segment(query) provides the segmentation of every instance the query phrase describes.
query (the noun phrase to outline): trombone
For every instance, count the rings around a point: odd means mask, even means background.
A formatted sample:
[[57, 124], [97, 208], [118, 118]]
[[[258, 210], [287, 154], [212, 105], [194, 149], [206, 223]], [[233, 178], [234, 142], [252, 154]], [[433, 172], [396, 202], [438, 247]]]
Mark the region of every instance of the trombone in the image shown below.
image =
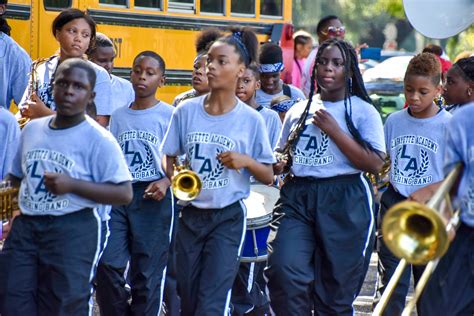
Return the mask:
[[13, 211], [19, 210], [18, 203], [18, 194], [19, 188], [12, 186], [11, 181], [1, 181], [0, 184], [0, 225], [5, 221], [9, 221], [13, 215]]
[[[405, 308], [402, 315], [409, 315], [441, 257], [445, 254], [449, 246], [448, 232], [459, 223], [459, 210], [454, 215], [449, 193], [456, 183], [462, 170], [462, 164], [458, 163], [448, 175], [434, 195], [426, 205], [411, 201], [404, 201], [396, 204], [389, 209], [382, 222], [382, 230], [384, 242], [394, 255], [401, 259], [381, 298], [372, 315], [381, 315], [407, 264], [427, 265], [417, 285], [414, 298]], [[446, 205], [452, 216], [447, 226], [438, 210], [442, 207], [443, 201], [446, 201]]]

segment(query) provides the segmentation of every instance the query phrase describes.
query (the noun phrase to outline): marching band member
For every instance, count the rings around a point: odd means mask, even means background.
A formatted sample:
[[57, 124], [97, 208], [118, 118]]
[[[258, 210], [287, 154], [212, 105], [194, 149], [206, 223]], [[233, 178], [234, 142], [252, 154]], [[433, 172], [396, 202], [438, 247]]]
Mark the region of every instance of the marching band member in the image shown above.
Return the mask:
[[19, 202], [21, 214], [14, 219], [10, 232], [0, 253], [0, 314], [7, 315], [84, 315], [92, 312], [91, 298], [92, 284], [101, 246], [101, 222], [96, 208], [101, 204], [124, 204], [132, 200], [131, 177], [119, 146], [111, 134], [85, 114], [86, 107], [94, 99], [95, 69], [87, 62], [74, 57], [61, 63], [56, 70], [52, 93], [57, 110], [54, 115], [34, 120], [23, 129], [19, 146], [9, 177], [16, 185], [20, 185]]
[[271, 100], [275, 97], [282, 95], [286, 95], [294, 99], [306, 99], [305, 96], [301, 90], [292, 85], [284, 84], [280, 77], [281, 73], [284, 69], [282, 48], [274, 43], [266, 43], [261, 46], [259, 54], [259, 65], [261, 88], [256, 93], [256, 102], [263, 107], [270, 108]]
[[[263, 277], [263, 270], [266, 266], [266, 262], [262, 262], [240, 263], [238, 273], [232, 288], [232, 296], [231, 300], [233, 308], [232, 315], [238, 316], [250, 313], [263, 314], [270, 311], [268, 307], [269, 302], [265, 292], [265, 283]], [[256, 103], [255, 96], [256, 92], [260, 87], [258, 64], [252, 62], [246, 69], [243, 75], [238, 81], [236, 94], [239, 99], [260, 113], [264, 119], [270, 143], [273, 149], [276, 145], [281, 128], [281, 122], [277, 113]]]
[[[440, 260], [435, 271], [429, 280], [421, 296], [417, 306], [419, 315], [424, 316], [463, 315], [474, 315], [474, 309], [474, 252], [474, 135], [472, 127], [472, 119], [474, 115], [474, 102], [466, 104], [456, 112], [447, 127], [447, 148], [445, 158], [445, 174], [448, 174], [456, 163], [462, 162], [464, 166], [462, 177], [456, 194], [461, 206], [461, 223], [455, 233], [454, 239], [449, 246], [447, 252]], [[469, 76], [473, 78], [472, 71]]]
[[255, 59], [258, 42], [254, 33], [247, 29], [239, 29], [213, 43], [207, 54], [207, 74], [210, 90], [209, 94], [183, 101], [175, 110], [167, 133], [161, 149], [166, 156], [164, 163], [169, 178], [173, 176], [173, 161], [176, 156], [186, 154], [192, 169], [198, 174], [202, 181], [202, 191], [193, 202], [182, 209], [176, 241], [178, 290], [181, 300], [181, 315], [215, 315], [227, 313], [231, 296], [231, 288], [237, 272], [246, 226], [246, 211], [242, 200], [249, 195], [251, 174], [260, 182], [269, 184], [273, 182], [272, 164], [274, 159], [262, 117], [257, 112], [238, 100], [235, 94], [238, 79], [243, 76], [246, 67]]
[[192, 89], [184, 92], [175, 97], [173, 104], [176, 107], [178, 104], [187, 99], [203, 95], [209, 92], [209, 88], [208, 81], [206, 74], [206, 68], [207, 52], [212, 43], [222, 36], [222, 34], [218, 29], [214, 28], [210, 28], [201, 32], [197, 38], [195, 43], [197, 56], [195, 58], [193, 62], [192, 81]]
[[452, 114], [462, 105], [474, 102], [474, 56], [466, 58], [463, 58], [457, 61], [448, 71], [446, 77], [446, 81], [443, 88], [443, 96], [447, 105], [447, 110]]
[[[39, 63], [37, 68], [38, 90], [31, 95], [27, 88], [20, 103], [22, 115], [32, 119], [53, 114], [56, 109], [56, 107], [52, 93], [52, 83], [55, 77], [58, 65], [70, 58], [82, 58], [86, 52], [94, 43], [96, 31], [96, 24], [90, 16], [77, 9], [71, 8], [63, 11], [54, 19], [52, 26], [52, 31], [53, 35], [60, 44], [59, 55], [54, 55]], [[91, 64], [96, 73], [96, 83], [94, 89], [95, 95], [95, 102], [97, 110], [97, 121], [104, 127], [108, 125], [109, 117], [111, 113], [111, 84], [109, 76], [106, 70], [96, 64], [86, 61]]]
[[[280, 175], [288, 166], [293, 176], [283, 186], [274, 212], [284, 213], [275, 238], [270, 244], [269, 266], [265, 272], [268, 282], [272, 309], [276, 315], [310, 315], [313, 308], [315, 315], [353, 315], [353, 303], [361, 288], [368, 266], [374, 234], [373, 197], [370, 184], [364, 176], [363, 172], [377, 173], [383, 165], [385, 148], [382, 121], [365, 90], [354, 49], [345, 41], [331, 40], [323, 43], [319, 48], [312, 74], [310, 98], [293, 106], [286, 115], [277, 151], [283, 151], [289, 137], [289, 142], [286, 147], [292, 154], [274, 166], [275, 173]], [[320, 94], [314, 95], [316, 77]]]
[[127, 80], [112, 74], [116, 54], [113, 43], [104, 33], [97, 32], [94, 46], [88, 52], [88, 56], [90, 61], [105, 69], [108, 73], [110, 77], [112, 94], [111, 95], [112, 103], [111, 114], [117, 109], [124, 106], [129, 106], [134, 100], [134, 91], [131, 83]]
[[[391, 163], [390, 183], [386, 191], [382, 194], [380, 212], [378, 218], [381, 222], [387, 211], [393, 205], [406, 199], [425, 203], [436, 189], [443, 178], [442, 168], [445, 145], [445, 129], [451, 117], [449, 113], [435, 104], [434, 100], [441, 92], [441, 70], [439, 60], [432, 53], [423, 53], [412, 58], [406, 70], [404, 81], [404, 92], [408, 107], [389, 116], [385, 124], [385, 140]], [[380, 276], [378, 294], [382, 295], [400, 260], [392, 254], [383, 241], [380, 234], [377, 243], [379, 257], [378, 268]], [[411, 268], [404, 271], [384, 311], [384, 315], [400, 315], [404, 307], [410, 283]], [[414, 281], [416, 285], [425, 267], [413, 266]]]
[[[110, 124], [110, 131], [116, 138], [124, 154], [133, 178], [134, 197], [131, 203], [113, 207], [110, 222], [110, 236], [105, 250], [99, 264], [97, 276], [97, 297], [102, 315], [160, 315], [167, 262], [173, 222], [174, 204], [169, 186], [170, 181], [161, 168], [162, 156], [159, 149], [170, 120], [173, 110], [172, 106], [155, 98], [156, 90], [164, 85], [165, 63], [161, 56], [151, 51], [146, 51], [137, 55], [133, 63], [131, 79], [135, 93], [135, 99], [129, 107], [121, 107], [112, 114]], [[125, 284], [124, 273], [130, 260], [131, 305], [127, 302], [129, 297]]]

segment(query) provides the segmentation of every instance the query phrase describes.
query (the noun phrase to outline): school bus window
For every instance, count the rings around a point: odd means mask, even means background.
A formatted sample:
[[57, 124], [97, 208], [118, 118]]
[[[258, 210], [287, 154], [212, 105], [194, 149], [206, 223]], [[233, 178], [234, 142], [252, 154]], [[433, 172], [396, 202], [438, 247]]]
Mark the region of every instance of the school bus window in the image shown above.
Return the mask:
[[231, 13], [243, 14], [250, 15], [254, 15], [255, 13], [255, 0], [233, 0], [231, 4]]
[[201, 0], [201, 12], [208, 13], [214, 13], [223, 14], [224, 12], [224, 5], [223, 0]]
[[99, 0], [99, 3], [102, 4], [112, 5], [127, 6], [127, 0]]
[[71, 7], [72, 3], [72, 1], [70, 0], [44, 0], [44, 5], [45, 9], [50, 10], [63, 9]]
[[190, 10], [194, 9], [194, 0], [170, 0], [168, 6], [168, 7], [172, 9], [185, 10]]
[[135, 7], [142, 7], [149, 8], [160, 9], [161, 7], [161, 0], [135, 0]]
[[270, 16], [274, 16], [281, 17], [282, 15], [282, 0], [261, 0], [260, 5], [260, 13], [261, 15]]

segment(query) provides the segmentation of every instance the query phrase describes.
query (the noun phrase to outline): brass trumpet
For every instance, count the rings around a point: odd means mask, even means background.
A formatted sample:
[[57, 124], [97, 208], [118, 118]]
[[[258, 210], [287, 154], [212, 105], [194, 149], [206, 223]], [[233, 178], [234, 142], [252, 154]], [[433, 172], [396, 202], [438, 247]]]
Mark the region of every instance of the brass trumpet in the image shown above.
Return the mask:
[[[410, 201], [404, 201], [396, 204], [388, 210], [383, 219], [382, 228], [383, 240], [392, 253], [401, 259], [381, 298], [372, 315], [381, 315], [407, 264], [423, 265], [429, 263], [419, 283], [415, 292], [415, 303], [438, 261], [446, 252], [450, 244], [448, 233], [459, 221], [459, 212], [453, 213], [449, 193], [457, 181], [463, 167], [459, 163], [448, 175], [434, 195], [426, 205]], [[444, 201], [452, 216], [447, 225], [437, 209], [441, 209]], [[414, 303], [407, 305], [408, 308], [414, 308]], [[409, 311], [404, 311], [404, 315], [409, 315]]]
[[388, 175], [389, 175], [391, 168], [391, 164], [390, 157], [387, 155], [381, 170], [377, 174], [367, 173], [366, 174], [366, 175], [374, 187], [378, 190], [382, 189], [383, 188], [388, 185], [389, 181]]
[[9, 221], [12, 217], [14, 211], [19, 209], [18, 204], [18, 188], [12, 186], [10, 181], [0, 181], [0, 220], [1, 222], [5, 221]]
[[172, 191], [176, 198], [183, 201], [189, 201], [193, 200], [198, 196], [201, 191], [202, 186], [202, 182], [198, 175], [194, 171], [190, 170], [187, 166], [175, 166], [175, 174], [173, 178], [171, 183]]

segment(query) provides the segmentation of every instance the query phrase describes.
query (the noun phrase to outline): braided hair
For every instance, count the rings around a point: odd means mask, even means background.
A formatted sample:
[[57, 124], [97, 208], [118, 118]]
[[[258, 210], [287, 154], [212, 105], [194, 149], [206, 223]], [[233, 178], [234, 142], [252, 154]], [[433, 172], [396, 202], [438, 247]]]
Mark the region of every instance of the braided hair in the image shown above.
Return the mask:
[[358, 60], [357, 55], [353, 47], [347, 41], [336, 39], [331, 39], [322, 43], [318, 50], [312, 70], [310, 82], [311, 82], [310, 90], [306, 106], [301, 116], [297, 122], [294, 129], [290, 133], [287, 144], [283, 150], [284, 155], [288, 154], [287, 161], [287, 165], [291, 168], [292, 160], [292, 154], [301, 134], [312, 103], [316, 88], [320, 91], [319, 83], [316, 87], [316, 71], [319, 59], [326, 48], [334, 46], [340, 50], [343, 60], [345, 70], [344, 72], [346, 85], [344, 99], [346, 125], [353, 138], [364, 148], [374, 152], [383, 160], [382, 156], [370, 143], [363, 139], [360, 133], [355, 126], [352, 117], [352, 109], [351, 96], [356, 96], [368, 103], [373, 104], [365, 88], [361, 74], [358, 65]]
[[453, 66], [458, 67], [456, 68], [460, 70], [460, 72], [464, 79], [468, 82], [473, 82], [474, 80], [474, 56], [470, 56], [472, 57], [463, 58], [457, 61]]

